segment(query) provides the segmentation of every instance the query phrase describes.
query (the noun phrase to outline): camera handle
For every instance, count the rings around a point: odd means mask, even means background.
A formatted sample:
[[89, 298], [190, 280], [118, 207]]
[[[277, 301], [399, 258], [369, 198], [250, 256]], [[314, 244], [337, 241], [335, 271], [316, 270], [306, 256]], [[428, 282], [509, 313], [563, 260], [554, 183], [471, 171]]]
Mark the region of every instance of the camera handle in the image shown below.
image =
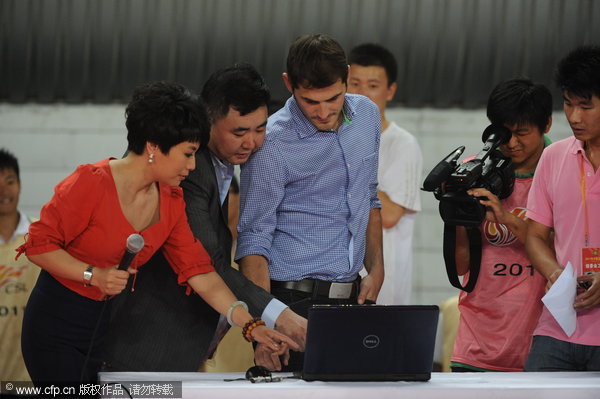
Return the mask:
[[481, 265], [482, 245], [481, 234], [478, 227], [466, 227], [469, 244], [469, 264], [469, 277], [468, 282], [464, 287], [461, 283], [458, 277], [455, 258], [456, 248], [456, 226], [444, 223], [443, 252], [446, 268], [448, 278], [452, 286], [470, 293], [474, 288], [477, 281]]

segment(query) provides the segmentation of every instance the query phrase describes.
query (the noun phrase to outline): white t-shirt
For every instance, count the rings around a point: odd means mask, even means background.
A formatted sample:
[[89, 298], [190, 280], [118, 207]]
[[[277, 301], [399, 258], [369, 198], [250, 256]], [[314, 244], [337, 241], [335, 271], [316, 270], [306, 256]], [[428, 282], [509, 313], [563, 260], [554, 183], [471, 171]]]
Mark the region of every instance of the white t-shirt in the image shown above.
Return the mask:
[[383, 228], [383, 248], [385, 272], [385, 278], [377, 302], [379, 304], [394, 304], [403, 305], [411, 303], [412, 285], [412, 239], [416, 214], [421, 208], [420, 193], [422, 166], [422, 155], [420, 147], [414, 136], [393, 122], [382, 132], [378, 175], [379, 185], [379, 190], [385, 192], [392, 201], [406, 208], [406, 212], [395, 226], [389, 229]]

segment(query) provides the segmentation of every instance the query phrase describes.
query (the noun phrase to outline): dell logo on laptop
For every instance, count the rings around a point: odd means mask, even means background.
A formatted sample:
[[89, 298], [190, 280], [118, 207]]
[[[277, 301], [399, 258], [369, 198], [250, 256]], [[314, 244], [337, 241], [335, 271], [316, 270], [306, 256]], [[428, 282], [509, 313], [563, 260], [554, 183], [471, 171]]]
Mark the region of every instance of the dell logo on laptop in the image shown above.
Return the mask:
[[366, 348], [371, 349], [375, 348], [379, 345], [380, 341], [379, 337], [375, 335], [367, 335], [363, 340], [363, 344]]

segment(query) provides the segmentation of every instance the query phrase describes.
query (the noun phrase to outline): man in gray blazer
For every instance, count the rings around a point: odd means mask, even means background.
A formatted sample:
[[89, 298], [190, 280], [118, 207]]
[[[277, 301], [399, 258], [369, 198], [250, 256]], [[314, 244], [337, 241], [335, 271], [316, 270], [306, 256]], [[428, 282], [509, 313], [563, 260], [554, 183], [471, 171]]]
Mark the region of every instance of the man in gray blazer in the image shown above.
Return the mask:
[[[215, 268], [236, 296], [247, 303], [251, 314], [262, 317], [266, 323], [294, 339], [303, 349], [306, 330], [306, 319], [297, 315], [267, 292], [252, 283], [231, 266], [232, 237], [227, 224], [228, 191], [233, 175], [233, 165], [244, 163], [263, 143], [267, 120], [267, 107], [270, 97], [269, 91], [261, 75], [250, 64], [238, 64], [213, 73], [204, 86], [202, 96], [211, 124], [210, 143], [196, 153], [196, 168], [182, 183], [188, 220], [194, 234], [212, 257]], [[106, 370], [139, 371], [197, 371], [208, 355], [209, 344], [214, 343], [219, 315], [197, 295], [186, 295], [186, 288], [178, 285], [176, 276], [160, 251], [136, 275], [135, 291], [127, 289], [113, 300], [110, 332], [106, 345]], [[271, 363], [265, 353], [260, 353], [266, 365], [278, 364], [278, 357], [273, 354]]]

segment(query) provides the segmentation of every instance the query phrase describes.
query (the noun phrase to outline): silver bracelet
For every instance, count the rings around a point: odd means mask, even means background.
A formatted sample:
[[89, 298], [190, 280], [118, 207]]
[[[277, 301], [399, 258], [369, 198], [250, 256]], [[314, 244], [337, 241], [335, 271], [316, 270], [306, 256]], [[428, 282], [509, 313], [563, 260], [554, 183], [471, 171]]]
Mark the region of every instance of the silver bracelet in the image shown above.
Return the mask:
[[229, 308], [227, 314], [227, 320], [229, 324], [229, 325], [234, 326], [234, 323], [232, 319], [232, 313], [235, 307], [239, 306], [243, 306], [244, 307], [246, 311], [248, 311], [248, 307], [246, 303], [242, 301], [235, 301]]

